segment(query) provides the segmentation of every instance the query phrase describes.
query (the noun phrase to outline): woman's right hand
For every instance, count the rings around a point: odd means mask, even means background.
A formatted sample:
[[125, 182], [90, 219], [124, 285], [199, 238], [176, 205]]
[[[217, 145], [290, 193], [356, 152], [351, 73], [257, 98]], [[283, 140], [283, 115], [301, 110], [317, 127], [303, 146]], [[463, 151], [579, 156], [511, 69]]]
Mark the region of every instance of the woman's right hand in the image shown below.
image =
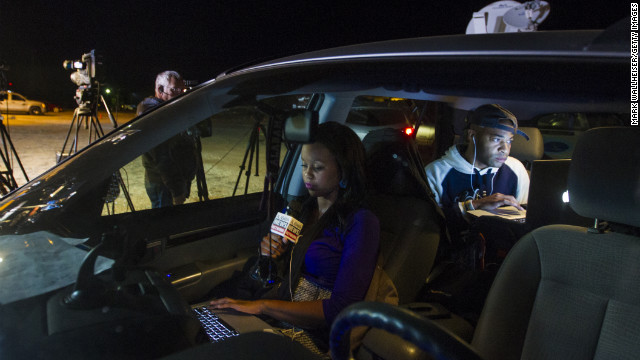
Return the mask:
[[[285, 252], [287, 243], [282, 236], [276, 235], [271, 233], [265, 236], [264, 236], [261, 242], [261, 255], [266, 256], [271, 255], [272, 258], [277, 258], [281, 256]], [[271, 242], [269, 239], [270, 236]]]

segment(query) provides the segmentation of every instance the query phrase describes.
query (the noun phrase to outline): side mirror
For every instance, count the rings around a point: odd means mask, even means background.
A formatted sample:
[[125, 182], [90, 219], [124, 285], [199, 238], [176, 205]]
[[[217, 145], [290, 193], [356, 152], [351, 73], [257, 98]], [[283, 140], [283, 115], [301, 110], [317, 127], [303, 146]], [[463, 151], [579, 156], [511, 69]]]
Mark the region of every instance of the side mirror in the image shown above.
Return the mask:
[[319, 120], [319, 115], [317, 111], [305, 110], [296, 110], [291, 112], [285, 121], [284, 134], [285, 140], [290, 143], [309, 143], [313, 142], [315, 133]]

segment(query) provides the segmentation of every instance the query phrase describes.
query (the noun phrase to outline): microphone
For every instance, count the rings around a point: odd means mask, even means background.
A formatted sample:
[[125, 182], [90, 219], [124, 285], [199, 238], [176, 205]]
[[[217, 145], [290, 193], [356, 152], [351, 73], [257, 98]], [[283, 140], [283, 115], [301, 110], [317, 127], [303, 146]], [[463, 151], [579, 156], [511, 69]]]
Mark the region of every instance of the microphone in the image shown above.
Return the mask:
[[[288, 241], [296, 243], [300, 235], [303, 225], [303, 223], [291, 216], [278, 212], [273, 221], [270, 230], [271, 233], [281, 236]], [[261, 282], [264, 287], [274, 284], [275, 280], [273, 276], [275, 264], [271, 256], [260, 255], [256, 263], [255, 263], [250, 271], [252, 278]], [[269, 234], [269, 240], [271, 243], [271, 237]]]

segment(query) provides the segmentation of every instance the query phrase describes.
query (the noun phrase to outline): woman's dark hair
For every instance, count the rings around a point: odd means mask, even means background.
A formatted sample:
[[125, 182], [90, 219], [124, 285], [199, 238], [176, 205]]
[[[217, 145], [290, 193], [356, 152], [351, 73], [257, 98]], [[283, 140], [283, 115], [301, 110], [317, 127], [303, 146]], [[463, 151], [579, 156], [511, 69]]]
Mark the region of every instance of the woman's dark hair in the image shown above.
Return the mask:
[[332, 207], [333, 207], [341, 225], [351, 213], [363, 204], [367, 191], [367, 182], [365, 164], [365, 150], [361, 141], [354, 131], [344, 125], [334, 122], [327, 122], [319, 125], [315, 134], [314, 143], [319, 143], [326, 147], [335, 157], [339, 167], [341, 180], [338, 198]]

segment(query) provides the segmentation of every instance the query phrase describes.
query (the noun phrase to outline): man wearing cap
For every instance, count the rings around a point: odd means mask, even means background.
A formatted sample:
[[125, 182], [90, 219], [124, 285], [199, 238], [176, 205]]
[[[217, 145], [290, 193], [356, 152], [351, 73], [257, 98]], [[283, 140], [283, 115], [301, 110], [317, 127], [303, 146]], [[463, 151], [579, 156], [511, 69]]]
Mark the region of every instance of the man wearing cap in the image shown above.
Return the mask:
[[529, 186], [529, 178], [525, 168], [520, 161], [509, 156], [513, 136], [520, 135], [528, 139], [528, 136], [518, 129], [517, 119], [510, 111], [496, 104], [483, 105], [468, 113], [465, 135], [466, 144], [454, 145], [448, 149], [444, 156], [425, 167], [429, 183], [438, 203], [444, 211], [452, 236], [456, 237], [459, 233], [469, 227], [469, 222], [463, 219], [467, 211], [477, 209], [491, 210], [504, 205], [510, 205], [522, 209], [521, 204], [527, 201]]
[[[167, 206], [183, 204], [190, 195], [191, 184], [197, 170], [196, 146], [194, 137], [184, 131], [162, 143], [149, 151], [142, 156], [142, 163], [145, 170], [145, 188], [153, 209]], [[137, 116], [144, 113], [166, 101], [173, 99], [184, 92], [184, 81], [181, 75], [174, 71], [165, 71], [157, 75], [155, 86], [155, 96], [146, 98], [137, 106]]]

